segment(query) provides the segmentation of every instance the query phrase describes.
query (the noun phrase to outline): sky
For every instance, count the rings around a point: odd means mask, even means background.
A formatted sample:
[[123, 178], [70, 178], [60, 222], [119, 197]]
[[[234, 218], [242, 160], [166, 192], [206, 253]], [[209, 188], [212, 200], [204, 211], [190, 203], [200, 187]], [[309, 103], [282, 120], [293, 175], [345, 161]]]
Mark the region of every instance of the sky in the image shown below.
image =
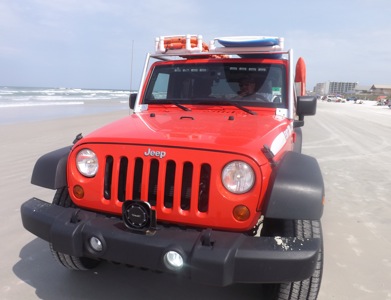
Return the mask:
[[288, 0], [272, 1], [260, 0], [230, 1], [208, 0], [142, 0], [0, 0], [0, 86], [54, 87], [137, 90], [143, 69], [146, 54], [153, 51], [155, 38], [162, 35], [201, 34], [206, 42], [218, 37], [243, 35], [248, 36], [277, 36], [285, 38], [285, 49], [293, 48], [295, 59], [301, 57], [305, 60], [307, 69], [307, 89], [311, 89], [318, 83], [330, 81], [356, 82], [360, 85], [391, 84], [391, 0]]

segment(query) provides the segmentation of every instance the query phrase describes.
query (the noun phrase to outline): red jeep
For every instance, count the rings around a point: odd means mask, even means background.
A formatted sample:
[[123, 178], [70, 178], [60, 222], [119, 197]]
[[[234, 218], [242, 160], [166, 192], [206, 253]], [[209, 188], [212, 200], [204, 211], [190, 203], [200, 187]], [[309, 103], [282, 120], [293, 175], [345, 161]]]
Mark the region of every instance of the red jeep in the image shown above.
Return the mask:
[[271, 283], [278, 299], [316, 299], [320, 287], [323, 259], [323, 246], [320, 220], [323, 212], [324, 185], [320, 169], [315, 159], [301, 153], [302, 136], [300, 127], [304, 125], [304, 116], [316, 114], [316, 97], [304, 96], [305, 66], [301, 58], [296, 66], [293, 62], [293, 50], [283, 51], [283, 39], [271, 37], [234, 37], [213, 39], [208, 46], [202, 40], [202, 36], [187, 36], [157, 37], [154, 54], [148, 54], [138, 94], [131, 94], [130, 103], [133, 113], [84, 137], [79, 134], [72, 145], [43, 155], [36, 163], [32, 176], [32, 184], [56, 190], [52, 204], [33, 197], [22, 205], [21, 212], [24, 227], [37, 236], [49, 242], [51, 251], [60, 263], [69, 269], [84, 270], [94, 268], [100, 261], [110, 261], [163, 272], [175, 273], [201, 283], [224, 286], [236, 283]]

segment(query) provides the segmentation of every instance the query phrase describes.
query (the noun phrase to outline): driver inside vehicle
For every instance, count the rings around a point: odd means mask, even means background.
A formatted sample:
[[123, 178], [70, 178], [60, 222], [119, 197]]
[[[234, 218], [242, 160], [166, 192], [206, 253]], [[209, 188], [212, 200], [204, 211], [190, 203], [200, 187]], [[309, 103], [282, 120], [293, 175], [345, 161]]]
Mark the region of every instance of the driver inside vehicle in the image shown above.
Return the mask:
[[266, 102], [271, 102], [272, 97], [271, 88], [265, 81], [262, 86], [263, 87], [260, 87], [261, 83], [256, 80], [255, 78], [249, 77], [245, 77], [239, 80], [239, 86], [240, 90], [236, 93], [238, 94], [234, 99], [255, 100]]
[[256, 82], [254, 78], [248, 77], [244, 77], [246, 78], [242, 78], [239, 82], [239, 86], [240, 90], [236, 93], [238, 94], [237, 98], [252, 98], [251, 96], [255, 97], [256, 90]]

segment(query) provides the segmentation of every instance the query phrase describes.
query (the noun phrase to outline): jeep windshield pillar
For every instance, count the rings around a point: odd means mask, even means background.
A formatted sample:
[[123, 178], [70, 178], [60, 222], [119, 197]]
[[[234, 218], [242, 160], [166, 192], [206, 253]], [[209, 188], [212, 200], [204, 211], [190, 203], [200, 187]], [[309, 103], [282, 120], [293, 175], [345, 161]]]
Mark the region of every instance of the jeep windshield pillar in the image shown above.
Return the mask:
[[269, 283], [277, 299], [316, 299], [320, 286], [323, 264], [323, 243], [321, 225], [324, 197], [323, 177], [316, 159], [301, 153], [303, 117], [316, 114], [316, 97], [305, 96], [305, 68], [303, 59], [295, 68], [292, 50], [284, 50], [283, 38], [258, 36], [215, 38], [208, 44], [198, 35], [159, 36], [155, 42], [155, 51], [147, 56], [139, 91], [130, 95], [129, 104], [133, 110], [132, 114], [75, 140], [74, 144], [43, 155], [36, 163], [33, 172], [32, 183], [56, 191], [52, 203], [32, 197], [21, 206], [23, 227], [49, 243], [51, 251], [61, 265], [74, 270], [90, 270], [103, 260], [180, 275], [193, 281], [211, 285], [225, 286], [237, 283]]

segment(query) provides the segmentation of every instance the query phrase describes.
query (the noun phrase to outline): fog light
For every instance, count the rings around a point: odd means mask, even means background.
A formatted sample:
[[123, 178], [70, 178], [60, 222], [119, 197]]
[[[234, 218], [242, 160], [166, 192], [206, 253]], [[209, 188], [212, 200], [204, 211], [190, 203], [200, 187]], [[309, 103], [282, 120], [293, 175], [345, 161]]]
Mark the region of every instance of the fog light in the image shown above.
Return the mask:
[[174, 271], [178, 271], [182, 268], [184, 264], [184, 260], [182, 256], [182, 255], [175, 251], [168, 251], [164, 256], [164, 262], [167, 268]]
[[90, 245], [93, 250], [97, 252], [101, 252], [103, 249], [103, 245], [101, 241], [96, 237], [91, 237], [89, 241]]

